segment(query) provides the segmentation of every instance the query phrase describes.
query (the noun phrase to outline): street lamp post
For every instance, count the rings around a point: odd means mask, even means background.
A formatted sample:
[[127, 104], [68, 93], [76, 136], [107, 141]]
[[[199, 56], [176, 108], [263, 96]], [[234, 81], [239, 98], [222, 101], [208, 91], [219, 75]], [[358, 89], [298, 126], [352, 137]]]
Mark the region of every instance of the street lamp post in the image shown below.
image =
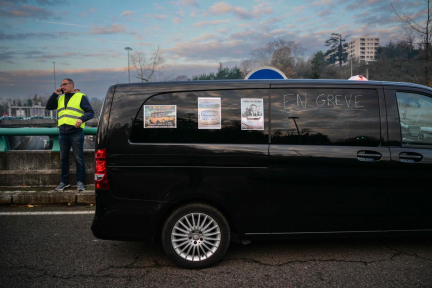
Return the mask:
[[[54, 92], [57, 88], [56, 80], [55, 67], [55, 61], [53, 61], [53, 65], [54, 77]], [[50, 117], [53, 117], [53, 112], [54, 111], [50, 110]], [[56, 111], [56, 120], [57, 118], [57, 109]]]
[[128, 51], [128, 72], [129, 84], [130, 82], [130, 72], [129, 57], [129, 51], [133, 50], [132, 49], [131, 47], [125, 47], [124, 49]]
[[56, 85], [56, 81], [55, 66], [55, 61], [53, 61], [53, 65], [54, 77], [54, 90], [56, 90], [57, 86]]
[[301, 138], [298, 126], [296, 122], [296, 119], [299, 119], [299, 117], [288, 117], [288, 119], [292, 119], [294, 121], [298, 134], [299, 144], [301, 144]]
[[366, 62], [366, 79], [369, 79], [368, 72], [368, 65], [369, 65], [367, 60]]

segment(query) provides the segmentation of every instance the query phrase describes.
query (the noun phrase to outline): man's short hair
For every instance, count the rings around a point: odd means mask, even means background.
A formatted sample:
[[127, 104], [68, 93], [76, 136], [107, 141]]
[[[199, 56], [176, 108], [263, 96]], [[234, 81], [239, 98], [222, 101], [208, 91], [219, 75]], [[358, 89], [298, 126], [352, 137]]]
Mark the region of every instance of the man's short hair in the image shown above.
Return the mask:
[[74, 81], [72, 79], [68, 78], [64, 78], [63, 80], [65, 80], [70, 81], [68, 82], [74, 84]]

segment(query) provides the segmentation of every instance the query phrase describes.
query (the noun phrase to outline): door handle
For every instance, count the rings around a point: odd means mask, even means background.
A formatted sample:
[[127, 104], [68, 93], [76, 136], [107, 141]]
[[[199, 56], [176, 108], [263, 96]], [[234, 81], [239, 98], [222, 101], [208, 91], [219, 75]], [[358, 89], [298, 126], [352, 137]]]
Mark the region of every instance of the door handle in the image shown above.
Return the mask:
[[365, 161], [370, 162], [377, 161], [381, 160], [382, 156], [382, 154], [378, 152], [374, 151], [362, 150], [363, 151], [358, 151], [357, 155], [357, 159], [360, 161]]
[[423, 160], [423, 156], [420, 154], [413, 152], [403, 152], [399, 154], [399, 158], [400, 162], [407, 163], [412, 163], [419, 162]]

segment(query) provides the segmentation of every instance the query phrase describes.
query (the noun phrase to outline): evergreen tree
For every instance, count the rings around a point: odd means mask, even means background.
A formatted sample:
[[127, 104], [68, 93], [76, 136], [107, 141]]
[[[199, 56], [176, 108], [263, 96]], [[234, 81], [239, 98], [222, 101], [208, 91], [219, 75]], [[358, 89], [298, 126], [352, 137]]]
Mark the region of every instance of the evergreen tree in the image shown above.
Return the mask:
[[319, 79], [322, 71], [325, 67], [326, 65], [326, 61], [324, 53], [321, 51], [317, 51], [319, 52], [315, 53], [311, 62], [311, 68], [312, 70], [310, 76], [311, 79]]
[[218, 71], [215, 74], [212, 72], [208, 74], [202, 74], [197, 76], [193, 76], [191, 80], [215, 80], [234, 79], [242, 79], [241, 72], [240, 68], [236, 66], [230, 69], [227, 67], [223, 67], [222, 63], [219, 63]]
[[330, 39], [326, 40], [325, 45], [329, 47], [329, 50], [326, 51], [325, 56], [328, 56], [328, 60], [330, 64], [334, 64], [334, 63], [338, 62], [340, 67], [342, 67], [343, 62], [347, 60], [348, 56], [348, 52], [345, 50], [349, 47], [347, 43], [345, 43], [348, 36], [342, 37], [342, 35], [337, 33], [332, 33]]
[[235, 66], [229, 70], [229, 74], [227, 79], [241, 79], [244, 77], [242, 77], [240, 68], [237, 66]]

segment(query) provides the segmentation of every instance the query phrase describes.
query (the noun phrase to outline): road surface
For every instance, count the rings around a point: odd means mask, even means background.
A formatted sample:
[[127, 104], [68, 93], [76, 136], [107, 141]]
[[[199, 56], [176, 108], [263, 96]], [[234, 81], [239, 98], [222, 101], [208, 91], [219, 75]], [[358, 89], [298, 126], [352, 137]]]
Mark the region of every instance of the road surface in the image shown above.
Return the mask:
[[74, 207], [57, 206], [59, 207], [23, 208], [0, 207], [0, 287], [7, 287], [357, 287], [432, 287], [432, 238], [410, 238], [328, 239], [275, 241], [257, 241], [247, 245], [231, 244], [223, 260], [213, 267], [202, 270], [187, 270], [175, 266], [168, 260], [159, 244], [145, 244], [138, 242], [107, 241], [96, 239], [89, 230], [95, 208], [88, 206]]

